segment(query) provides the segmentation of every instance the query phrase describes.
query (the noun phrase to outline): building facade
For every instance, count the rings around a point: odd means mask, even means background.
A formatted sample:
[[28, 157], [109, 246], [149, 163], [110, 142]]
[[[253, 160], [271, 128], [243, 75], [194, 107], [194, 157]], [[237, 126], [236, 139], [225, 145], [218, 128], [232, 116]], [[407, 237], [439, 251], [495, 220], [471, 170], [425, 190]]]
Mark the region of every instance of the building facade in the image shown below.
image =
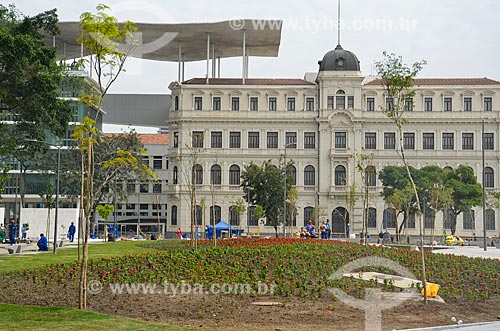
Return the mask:
[[[253, 218], [251, 206], [239, 225], [232, 210], [235, 200], [243, 195], [240, 185], [240, 175], [245, 165], [270, 160], [277, 165], [280, 158], [286, 157], [294, 162], [293, 179], [298, 195], [296, 227], [303, 226], [311, 217], [316, 206], [323, 217], [332, 219], [333, 232], [343, 233], [348, 221], [353, 232], [361, 232], [363, 209], [362, 195], [364, 190], [362, 176], [356, 169], [358, 154], [370, 155], [376, 173], [390, 165], [403, 165], [397, 151], [399, 140], [396, 127], [382, 110], [391, 105], [380, 79], [363, 77], [356, 55], [337, 46], [320, 60], [318, 74], [304, 76], [308, 79], [245, 79], [203, 78], [171, 83], [172, 105], [169, 116], [169, 126], [171, 137], [168, 154], [170, 162], [167, 191], [169, 199], [170, 225], [187, 231], [190, 225], [191, 213], [189, 197], [191, 166], [195, 166], [197, 186], [197, 203], [204, 201], [197, 209], [197, 223], [207, 222], [213, 217], [211, 191], [214, 190], [215, 218], [229, 221], [251, 231], [263, 226]], [[499, 187], [499, 138], [500, 82], [485, 78], [444, 79], [416, 79], [414, 83], [415, 96], [411, 102], [412, 106], [405, 116], [409, 121], [404, 127], [404, 143], [409, 163], [416, 168], [431, 165], [454, 168], [461, 164], [472, 167], [480, 183], [485, 175], [486, 190], [491, 191]], [[385, 226], [390, 233], [396, 230], [387, 217], [387, 206], [381, 197], [382, 185], [375, 174], [369, 181], [370, 199], [368, 217], [368, 233], [378, 233]], [[457, 221], [457, 232], [468, 236], [483, 229], [481, 208], [475, 208], [468, 214], [460, 215]], [[498, 210], [487, 211], [487, 235], [497, 235], [499, 230]], [[437, 235], [445, 232], [443, 217], [439, 212], [433, 230]], [[349, 216], [349, 196], [352, 186], [359, 198]], [[485, 146], [481, 144], [481, 121], [485, 118]], [[481, 159], [482, 146], [485, 150], [485, 172], [483, 175]], [[409, 234], [416, 234], [418, 228], [409, 227]], [[272, 233], [272, 229], [263, 227], [262, 231]]]

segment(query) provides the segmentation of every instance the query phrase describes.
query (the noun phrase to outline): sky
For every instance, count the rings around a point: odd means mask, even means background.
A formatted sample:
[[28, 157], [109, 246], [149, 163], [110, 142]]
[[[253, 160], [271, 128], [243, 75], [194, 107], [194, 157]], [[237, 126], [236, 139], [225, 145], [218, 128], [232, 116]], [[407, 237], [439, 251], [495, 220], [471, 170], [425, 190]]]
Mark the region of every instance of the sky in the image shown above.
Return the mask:
[[[424, 59], [428, 62], [419, 77], [485, 77], [500, 80], [500, 25], [497, 21], [500, 10], [500, 0], [343, 0], [341, 12], [342, 16], [341, 43], [343, 47], [355, 53], [361, 62], [361, 69], [364, 75], [374, 74], [374, 62], [381, 59], [383, 51], [393, 52], [402, 56], [405, 62], [410, 63]], [[14, 3], [23, 14], [31, 16], [46, 10], [56, 8], [61, 21], [77, 21], [82, 12], [95, 10], [96, 4], [105, 3], [111, 7], [111, 14], [121, 20], [130, 20], [136, 22], [166, 23], [213, 22], [243, 18], [252, 19], [283, 19], [281, 44], [278, 58], [250, 58], [249, 77], [289, 78], [302, 78], [305, 72], [317, 72], [318, 66], [317, 61], [337, 45], [337, 1], [333, 0], [210, 0], [82, 0], [78, 1], [50, 0], [26, 0], [10, 1], [0, 0], [2, 4]], [[169, 94], [168, 83], [177, 79], [177, 64], [135, 59], [128, 59], [127, 69], [112, 87], [110, 93]], [[241, 77], [241, 58], [221, 59], [221, 77]], [[186, 64], [185, 78], [204, 77], [206, 63], [202, 62]]]

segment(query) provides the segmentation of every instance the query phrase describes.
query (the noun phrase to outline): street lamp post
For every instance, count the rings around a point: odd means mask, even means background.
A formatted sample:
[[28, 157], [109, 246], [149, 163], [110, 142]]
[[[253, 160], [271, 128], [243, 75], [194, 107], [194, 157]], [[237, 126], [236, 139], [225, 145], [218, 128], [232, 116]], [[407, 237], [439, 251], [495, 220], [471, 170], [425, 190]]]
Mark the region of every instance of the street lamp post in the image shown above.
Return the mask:
[[55, 212], [54, 233], [54, 238], [53, 251], [54, 255], [56, 253], [57, 241], [57, 237], [58, 215], [59, 199], [60, 177], [60, 170], [61, 150], [62, 146], [53, 146], [58, 150], [57, 154], [57, 158], [56, 179], [56, 201]]
[[484, 125], [485, 120], [483, 116], [481, 123], [482, 121], [482, 132], [481, 134], [482, 142], [482, 185], [483, 215], [483, 237], [484, 251], [487, 251], [486, 227], [486, 202], [485, 181], [485, 156], [484, 135]]
[[249, 236], [250, 234], [249, 228], [250, 218], [250, 190], [248, 190], [247, 193], [247, 237], [250, 238]]
[[287, 237], [286, 236], [286, 210], [287, 186], [287, 172], [286, 155], [286, 151], [287, 147], [297, 144], [294, 142], [284, 143], [284, 193], [283, 200], [284, 198], [283, 207], [284, 207], [283, 212], [283, 238]]

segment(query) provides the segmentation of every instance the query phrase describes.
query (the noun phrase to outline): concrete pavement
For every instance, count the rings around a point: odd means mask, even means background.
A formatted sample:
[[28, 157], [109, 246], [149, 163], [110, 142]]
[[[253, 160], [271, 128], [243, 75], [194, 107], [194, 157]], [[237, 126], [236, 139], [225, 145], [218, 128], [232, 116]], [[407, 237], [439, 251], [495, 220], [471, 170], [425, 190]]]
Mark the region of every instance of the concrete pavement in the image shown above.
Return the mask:
[[457, 246], [447, 249], [437, 250], [433, 250], [433, 253], [442, 254], [449, 254], [465, 256], [470, 257], [478, 257], [487, 258], [500, 259], [500, 249], [493, 247], [487, 247], [487, 251], [484, 251], [484, 249], [477, 246]]
[[451, 330], [466, 331], [496, 331], [500, 330], [500, 322], [491, 322], [487, 323], [477, 323], [457, 325], [457, 324], [445, 326], [434, 327], [424, 328], [411, 329], [399, 330], [402, 331], [447, 331]]

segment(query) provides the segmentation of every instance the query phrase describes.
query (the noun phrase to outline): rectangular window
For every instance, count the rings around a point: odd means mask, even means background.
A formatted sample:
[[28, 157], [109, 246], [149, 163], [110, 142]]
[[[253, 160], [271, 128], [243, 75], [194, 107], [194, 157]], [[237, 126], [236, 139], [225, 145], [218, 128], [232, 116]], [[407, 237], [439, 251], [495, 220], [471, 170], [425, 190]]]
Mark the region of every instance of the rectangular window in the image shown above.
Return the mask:
[[285, 138], [285, 144], [286, 144], [285, 148], [290, 148], [295, 149], [297, 146], [297, 133], [295, 132], [286, 132]]
[[268, 102], [268, 110], [271, 111], [276, 111], [277, 109], [277, 98], [275, 97], [269, 97]]
[[345, 109], [345, 96], [336, 96], [336, 109]]
[[248, 135], [248, 148], [259, 148], [259, 132], [249, 132]]
[[162, 185], [160, 181], [153, 183], [153, 193], [161, 193], [162, 191]]
[[315, 132], [305, 132], [304, 135], [304, 148], [307, 149], [315, 149]]
[[366, 110], [369, 111], [375, 111], [375, 98], [371, 97], [370, 97], [366, 99]]
[[434, 133], [423, 133], [423, 149], [426, 150], [433, 150], [434, 148]]
[[405, 111], [409, 111], [412, 112], [414, 107], [414, 105], [413, 98], [406, 98], [405, 103]]
[[131, 180], [128, 180], [127, 183], [127, 192], [130, 193], [134, 193], [136, 192], [136, 188], [135, 181]]
[[230, 132], [229, 141], [229, 147], [232, 148], [241, 148], [241, 133], [239, 132]]
[[474, 148], [474, 134], [472, 133], [462, 133], [462, 149], [465, 150], [473, 150]]
[[450, 97], [445, 97], [443, 101], [444, 102], [443, 106], [443, 110], [446, 111], [452, 111], [452, 98]]
[[306, 100], [306, 111], [314, 111], [315, 109], [315, 101], [314, 97], [307, 97]]
[[211, 148], [222, 148], [222, 132], [218, 131], [219, 132], [211, 132]]
[[163, 163], [162, 156], [154, 156], [153, 159], [153, 169], [162, 169], [163, 165]]
[[393, 150], [395, 149], [396, 145], [396, 140], [395, 133], [384, 133], [384, 149]]
[[483, 145], [485, 150], [494, 150], [494, 133], [484, 133], [484, 145]]
[[390, 112], [394, 111], [394, 99], [391, 97], [387, 97], [386, 100], [386, 111], [392, 111]]
[[192, 136], [192, 147], [195, 148], [203, 148], [204, 144], [204, 132], [202, 131], [193, 131]]
[[464, 111], [472, 111], [472, 98], [470, 97], [465, 97], [464, 100]]
[[432, 111], [432, 98], [430, 97], [425, 97], [424, 100], [424, 111]]
[[404, 149], [414, 150], [415, 148], [415, 134], [413, 133], [404, 133], [403, 136], [403, 145]]
[[173, 135], [173, 146], [174, 148], [178, 148], [179, 141], [178, 132], [174, 132]]
[[250, 97], [250, 111], [258, 111], [258, 97]]
[[445, 150], [453, 150], [454, 148], [454, 133], [443, 133], [442, 136], [442, 149]]
[[327, 99], [327, 109], [334, 109], [334, 97], [332, 96], [328, 96]]
[[376, 133], [372, 132], [369, 132], [365, 133], [365, 149], [376, 149]]
[[484, 97], [484, 111], [492, 111], [492, 97]]
[[267, 148], [270, 149], [277, 149], [278, 147], [278, 132], [267, 132]]
[[221, 109], [221, 97], [213, 97], [213, 105], [212, 109], [215, 111], [220, 111]]
[[287, 110], [290, 111], [295, 111], [295, 97], [288, 97], [287, 100]]
[[149, 209], [149, 205], [147, 204], [140, 204], [140, 209], [143, 210], [147, 210]]
[[354, 96], [348, 96], [348, 109], [354, 109]]
[[335, 132], [335, 148], [338, 149], [345, 149], [347, 145], [347, 133], [345, 132]]
[[195, 97], [194, 100], [194, 110], [201, 111], [202, 109], [202, 97]]
[[239, 111], [240, 106], [240, 102], [239, 104], [240, 98], [238, 97], [232, 97], [231, 100], [231, 110], [234, 111]]
[[140, 183], [139, 187], [140, 193], [149, 193], [149, 184], [147, 183]]

